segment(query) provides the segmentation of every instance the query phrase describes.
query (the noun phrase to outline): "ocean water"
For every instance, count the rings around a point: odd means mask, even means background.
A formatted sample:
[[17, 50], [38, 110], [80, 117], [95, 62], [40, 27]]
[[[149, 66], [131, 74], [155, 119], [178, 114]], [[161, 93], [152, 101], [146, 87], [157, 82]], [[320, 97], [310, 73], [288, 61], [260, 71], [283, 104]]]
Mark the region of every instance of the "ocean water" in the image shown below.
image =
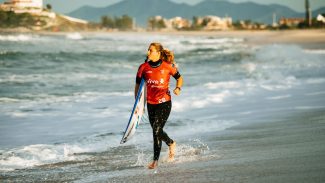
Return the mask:
[[[209, 145], [209, 136], [236, 125], [255, 122], [260, 123], [308, 111], [320, 111], [325, 109], [325, 46], [315, 49], [308, 49], [292, 44], [278, 44], [253, 46], [241, 38], [213, 36], [150, 35], [138, 33], [90, 34], [69, 33], [55, 35], [33, 34], [0, 34], [0, 173], [4, 180], [20, 181], [24, 180], [35, 181], [43, 180], [87, 182], [96, 181], [99, 176], [93, 172], [105, 172], [105, 180], [127, 173], [131, 175], [145, 173], [147, 164], [152, 159], [152, 132], [146, 115], [133, 139], [122, 145], [119, 144], [128, 120], [134, 100], [133, 92], [137, 68], [144, 60], [148, 46], [152, 42], [160, 42], [167, 48], [174, 51], [177, 64], [184, 79], [184, 85], [180, 96], [172, 96], [173, 105], [172, 112], [165, 128], [170, 137], [178, 142], [177, 155], [174, 164], [220, 158], [217, 147]], [[162, 167], [170, 165], [165, 161], [167, 148], [163, 145], [160, 163]], [[176, 84], [172, 78], [171, 89]]]

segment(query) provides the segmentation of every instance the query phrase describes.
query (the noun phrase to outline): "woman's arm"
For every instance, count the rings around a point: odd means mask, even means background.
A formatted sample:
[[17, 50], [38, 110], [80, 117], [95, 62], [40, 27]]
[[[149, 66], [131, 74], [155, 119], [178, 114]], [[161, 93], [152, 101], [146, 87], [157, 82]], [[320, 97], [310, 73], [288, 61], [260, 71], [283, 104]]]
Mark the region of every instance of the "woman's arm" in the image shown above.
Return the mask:
[[175, 95], [179, 95], [181, 90], [181, 88], [183, 84], [183, 79], [181, 75], [176, 81], [176, 86], [174, 90], [173, 91]]
[[136, 83], [135, 85], [134, 94], [135, 99], [137, 96], [137, 95], [139, 88], [139, 84]]

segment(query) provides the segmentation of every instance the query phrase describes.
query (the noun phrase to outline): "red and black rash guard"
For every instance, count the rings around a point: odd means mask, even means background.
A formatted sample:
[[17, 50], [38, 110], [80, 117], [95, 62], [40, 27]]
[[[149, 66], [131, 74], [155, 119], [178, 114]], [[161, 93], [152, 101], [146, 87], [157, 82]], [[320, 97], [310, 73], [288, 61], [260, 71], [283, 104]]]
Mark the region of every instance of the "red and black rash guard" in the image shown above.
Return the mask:
[[142, 76], [145, 79], [147, 88], [147, 102], [150, 104], [157, 104], [169, 101], [171, 100], [171, 97], [169, 89], [169, 84], [170, 76], [173, 76], [176, 80], [181, 76], [177, 69], [175, 65], [161, 60], [160, 60], [156, 62], [149, 61], [142, 64], [140, 66], [137, 73], [136, 80], [136, 84], [140, 84]]

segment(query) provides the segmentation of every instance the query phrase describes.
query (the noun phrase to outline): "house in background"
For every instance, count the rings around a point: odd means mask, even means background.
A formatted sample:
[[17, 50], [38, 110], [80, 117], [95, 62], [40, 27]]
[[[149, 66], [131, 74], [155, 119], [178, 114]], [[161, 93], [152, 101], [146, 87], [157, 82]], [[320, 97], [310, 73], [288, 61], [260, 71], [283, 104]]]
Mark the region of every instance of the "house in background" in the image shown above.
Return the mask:
[[176, 17], [169, 19], [168, 22], [169, 27], [176, 29], [178, 29], [189, 28], [191, 25], [190, 21], [181, 17]]
[[281, 18], [279, 21], [279, 25], [282, 26], [284, 25], [290, 27], [295, 27], [299, 25], [300, 23], [304, 23], [305, 22], [305, 18]]
[[[27, 13], [33, 15], [35, 22], [29, 25], [33, 30], [52, 29], [53, 31], [66, 30], [73, 30], [77, 29], [79, 30], [83, 30], [88, 28], [88, 21], [83, 20], [63, 15], [57, 14], [49, 9], [43, 8], [43, 0], [8, 0], [0, 5], [0, 10], [8, 12], [13, 12], [17, 14]], [[19, 21], [23, 22], [23, 19], [19, 19]]]
[[28, 13], [34, 15], [41, 16], [45, 16], [54, 19], [56, 16], [57, 15], [53, 12], [44, 10], [43, 5], [43, 0], [9, 0], [0, 5], [0, 10], [7, 11], [11, 11], [18, 14], [21, 13]]
[[228, 17], [222, 18], [215, 16], [213, 16], [209, 15], [211, 16], [206, 16], [197, 18], [197, 20], [196, 24], [201, 25], [203, 28], [203, 30], [226, 30], [231, 28], [232, 26], [232, 18]]
[[148, 28], [151, 30], [173, 30], [188, 29], [193, 27], [197, 27], [201, 30], [205, 30], [209, 31], [216, 30], [227, 30], [232, 28], [232, 18], [228, 17], [222, 18], [215, 16], [213, 16], [195, 17], [195, 21], [194, 19], [192, 23], [190, 20], [180, 17], [176, 17], [169, 19], [165, 19], [164, 17], [160, 16], [153, 16], [155, 17], [151, 17], [148, 21]]
[[38, 14], [42, 13], [43, 9], [43, 0], [9, 0], [0, 5], [0, 8], [5, 11], [12, 11], [16, 13], [23, 13]]
[[321, 23], [325, 24], [325, 14], [319, 14], [316, 19], [318, 22], [323, 22]]

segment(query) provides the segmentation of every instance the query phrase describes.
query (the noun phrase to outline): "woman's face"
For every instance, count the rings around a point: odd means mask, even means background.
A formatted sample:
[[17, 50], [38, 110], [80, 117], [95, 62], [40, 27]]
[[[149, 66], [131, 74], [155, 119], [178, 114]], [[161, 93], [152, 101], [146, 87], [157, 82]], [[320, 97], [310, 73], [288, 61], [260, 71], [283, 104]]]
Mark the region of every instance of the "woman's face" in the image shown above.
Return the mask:
[[150, 46], [148, 50], [148, 51], [147, 55], [149, 60], [154, 61], [158, 61], [160, 58], [160, 52], [158, 52], [154, 46]]

